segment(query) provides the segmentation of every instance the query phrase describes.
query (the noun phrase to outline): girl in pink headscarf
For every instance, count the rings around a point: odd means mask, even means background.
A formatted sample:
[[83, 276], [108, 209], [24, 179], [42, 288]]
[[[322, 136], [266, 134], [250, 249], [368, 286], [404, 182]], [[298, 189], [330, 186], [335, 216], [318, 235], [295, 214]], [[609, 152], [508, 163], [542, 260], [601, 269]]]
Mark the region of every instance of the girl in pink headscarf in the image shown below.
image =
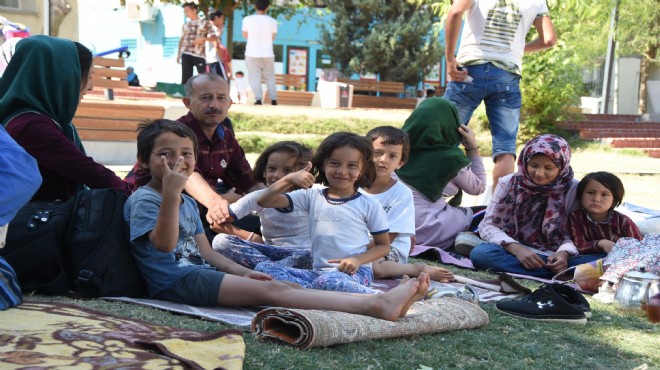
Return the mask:
[[580, 255], [572, 241], [565, 225], [571, 211], [580, 207], [575, 197], [578, 181], [573, 178], [573, 171], [570, 165], [571, 152], [568, 143], [556, 135], [544, 134], [531, 139], [522, 149], [518, 159], [518, 172], [500, 179], [479, 229], [480, 237], [487, 242], [479, 245], [472, 250], [470, 257], [476, 268], [515, 273], [543, 277], [549, 277], [569, 267], [592, 261], [605, 256], [600, 254]]

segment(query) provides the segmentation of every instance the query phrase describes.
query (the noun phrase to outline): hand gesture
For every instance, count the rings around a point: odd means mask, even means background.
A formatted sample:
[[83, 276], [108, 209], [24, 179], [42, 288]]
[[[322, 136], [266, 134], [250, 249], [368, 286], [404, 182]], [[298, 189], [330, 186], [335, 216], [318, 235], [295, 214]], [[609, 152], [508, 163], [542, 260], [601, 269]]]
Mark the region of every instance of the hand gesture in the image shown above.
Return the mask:
[[338, 270], [350, 275], [352, 275], [356, 273], [360, 266], [360, 263], [358, 259], [353, 257], [350, 257], [342, 259], [332, 259], [327, 261], [330, 263], [340, 263], [337, 267]]
[[468, 74], [467, 71], [458, 69], [458, 63], [455, 58], [447, 58], [446, 62], [447, 68], [447, 72], [449, 76], [451, 81], [458, 81], [458, 82], [462, 81], [466, 78]]
[[252, 271], [248, 273], [243, 277], [249, 278], [255, 280], [268, 281], [273, 279], [270, 275], [260, 272], [254, 271]]
[[562, 252], [557, 252], [552, 255], [548, 257], [546, 267], [556, 274], [567, 269], [568, 267], [568, 260], [569, 256], [567, 252], [561, 251]]
[[477, 143], [476, 136], [474, 130], [472, 130], [465, 125], [460, 125], [457, 130], [463, 136], [461, 142], [461, 143], [466, 149], [468, 148], [472, 149], [477, 147]]
[[231, 216], [229, 209], [229, 204], [227, 200], [223, 198], [218, 194], [209, 204], [207, 207], [208, 209], [206, 216], [206, 218], [209, 224], [219, 224], [227, 221]]
[[188, 179], [188, 175], [183, 171], [181, 169], [184, 159], [181, 155], [175, 163], [172, 169], [170, 169], [167, 160], [164, 156], [161, 155], [159, 165], [161, 166], [163, 175], [162, 182], [162, 190], [164, 194], [180, 194], [183, 190]]
[[316, 180], [314, 176], [309, 172], [312, 167], [312, 163], [308, 162], [305, 168], [299, 171], [290, 174], [286, 176], [287, 180], [297, 187], [303, 189], [308, 189], [312, 187]]

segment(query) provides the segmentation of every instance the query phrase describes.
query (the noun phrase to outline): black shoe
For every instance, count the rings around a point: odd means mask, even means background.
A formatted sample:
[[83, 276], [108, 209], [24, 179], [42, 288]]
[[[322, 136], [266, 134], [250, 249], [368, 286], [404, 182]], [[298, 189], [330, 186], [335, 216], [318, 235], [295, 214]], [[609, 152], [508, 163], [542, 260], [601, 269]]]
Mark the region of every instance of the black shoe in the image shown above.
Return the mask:
[[589, 303], [582, 294], [571, 287], [563, 284], [553, 283], [555, 284], [545, 285], [543, 288], [553, 289], [556, 293], [562, 296], [568, 303], [573, 305], [580, 309], [584, 313], [586, 318], [589, 319], [591, 318], [592, 314]]
[[256, 100], [254, 105], [262, 105], [262, 101], [260, 100]]
[[496, 303], [497, 310], [503, 313], [525, 319], [548, 321], [562, 322], [578, 324], [586, 324], [587, 320], [584, 311], [576, 305], [570, 303], [565, 299], [563, 295], [555, 291], [553, 285], [545, 285], [531, 294], [519, 299], [500, 301]]
[[272, 100], [271, 103], [271, 105], [275, 106], [278, 105], [277, 100]]

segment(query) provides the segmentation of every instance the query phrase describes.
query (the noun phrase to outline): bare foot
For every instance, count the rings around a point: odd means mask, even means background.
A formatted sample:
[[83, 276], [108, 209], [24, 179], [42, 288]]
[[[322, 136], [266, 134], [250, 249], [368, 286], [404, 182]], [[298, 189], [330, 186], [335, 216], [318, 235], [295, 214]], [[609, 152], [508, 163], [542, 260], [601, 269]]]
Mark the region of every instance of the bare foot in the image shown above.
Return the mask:
[[396, 287], [385, 293], [381, 294], [369, 295], [369, 298], [373, 299], [369, 315], [374, 317], [391, 321], [396, 321], [401, 317], [400, 314], [405, 307], [406, 312], [412, 303], [409, 303], [418, 293], [420, 283], [419, 283], [417, 277], [413, 279], [407, 279]]
[[416, 278], [418, 283], [417, 288], [414, 294], [408, 300], [403, 306], [399, 314], [400, 318], [405, 316], [410, 307], [416, 302], [424, 298], [428, 291], [430, 282], [429, 274], [422, 272], [418, 278]]
[[428, 274], [431, 280], [438, 281], [443, 283], [447, 283], [454, 280], [454, 276], [452, 272], [444, 268], [439, 267], [425, 264], [423, 263], [418, 263], [417, 266], [421, 269], [419, 270]]

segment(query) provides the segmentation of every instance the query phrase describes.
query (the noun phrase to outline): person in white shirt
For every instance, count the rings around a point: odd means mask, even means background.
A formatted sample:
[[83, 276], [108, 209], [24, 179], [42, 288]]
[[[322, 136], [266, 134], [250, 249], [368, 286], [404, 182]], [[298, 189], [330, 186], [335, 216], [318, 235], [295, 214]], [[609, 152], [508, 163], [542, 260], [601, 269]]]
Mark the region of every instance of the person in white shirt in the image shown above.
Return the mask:
[[277, 97], [274, 67], [275, 57], [273, 49], [273, 44], [277, 31], [277, 20], [265, 14], [270, 4], [269, 0], [256, 0], [254, 6], [257, 14], [248, 16], [243, 19], [242, 28], [243, 37], [247, 40], [245, 55], [245, 60], [248, 72], [248, 76], [249, 82], [255, 97], [255, 105], [261, 105], [263, 97], [262, 80], [265, 80], [272, 105], [277, 105]]

